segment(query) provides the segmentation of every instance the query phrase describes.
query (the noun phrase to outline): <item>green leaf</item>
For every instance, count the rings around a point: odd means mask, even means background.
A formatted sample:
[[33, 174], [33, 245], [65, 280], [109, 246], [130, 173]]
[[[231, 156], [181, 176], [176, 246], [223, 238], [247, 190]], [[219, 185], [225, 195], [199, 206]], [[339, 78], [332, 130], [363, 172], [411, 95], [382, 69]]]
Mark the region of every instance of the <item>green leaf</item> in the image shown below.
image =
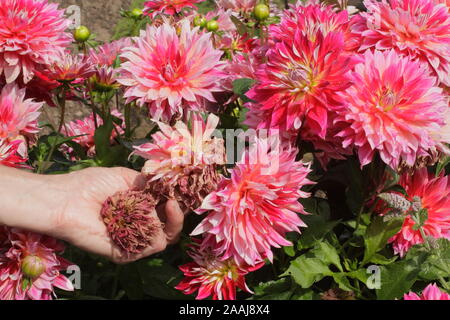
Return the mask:
[[250, 300], [289, 300], [295, 289], [292, 284], [292, 280], [289, 278], [283, 278], [278, 280], [261, 283], [254, 289], [255, 295]]
[[356, 279], [362, 282], [362, 283], [367, 284], [367, 281], [369, 277], [369, 275], [366, 269], [357, 269], [359, 270], [348, 272], [346, 275], [351, 278]]
[[173, 288], [178, 284], [182, 277], [182, 272], [160, 259], [150, 259], [141, 261], [137, 263], [139, 274], [143, 282], [143, 289], [146, 294], [152, 297], [160, 299], [177, 300], [190, 300], [194, 297], [187, 296]]
[[233, 82], [233, 92], [236, 94], [240, 96], [244, 96], [251, 88], [255, 83], [256, 82], [254, 79], [246, 78], [241, 78], [243, 79], [238, 79], [234, 81]]
[[323, 262], [327, 263], [332, 264], [338, 268], [342, 273], [344, 271], [343, 270], [338, 253], [335, 247], [331, 246], [328, 242], [319, 242], [313, 250], [313, 252], [317, 258], [321, 259]]
[[314, 283], [321, 280], [326, 276], [330, 276], [333, 274], [329, 267], [324, 262], [317, 258], [311, 258], [306, 256], [308, 255], [304, 255], [291, 262], [291, 264], [287, 271], [281, 276], [292, 276], [295, 282], [299, 284], [303, 288], [307, 288], [311, 287]]
[[377, 292], [377, 296], [379, 300], [393, 300], [402, 298], [404, 294], [408, 292], [416, 281], [419, 274], [424, 257], [420, 256], [413, 259], [405, 260], [385, 266], [381, 267], [381, 288]]
[[370, 262], [375, 264], [378, 265], [387, 265], [395, 262], [398, 258], [398, 256], [395, 256], [391, 258], [387, 258], [380, 254], [376, 253], [377, 254], [374, 254], [370, 260]]
[[338, 285], [341, 290], [352, 292], [357, 291], [350, 283], [350, 282], [345, 273], [337, 273], [332, 275], [334, 280]]
[[429, 281], [437, 280], [441, 278], [446, 278], [450, 276], [450, 241], [444, 238], [433, 240], [431, 245], [432, 247], [431, 252], [428, 248], [426, 244], [420, 244], [412, 247], [408, 252], [405, 259], [412, 259], [420, 255], [426, 254], [427, 258], [421, 265], [419, 277], [424, 280]]
[[297, 249], [300, 250], [311, 248], [319, 241], [323, 240], [328, 234], [332, 232], [335, 227], [339, 224], [339, 221], [327, 221], [321, 216], [313, 214], [315, 215], [308, 215], [301, 218], [306, 224], [309, 228], [304, 229], [297, 244]]
[[294, 257], [296, 253], [295, 254], [295, 250], [294, 246], [289, 246], [287, 247], [283, 247], [284, 252], [290, 257]]
[[393, 236], [399, 232], [403, 224], [403, 219], [392, 219], [388, 221], [384, 221], [383, 216], [376, 216], [372, 222], [367, 229], [366, 233], [364, 238], [365, 248], [364, 258], [361, 265], [365, 265], [366, 263], [370, 262], [372, 257], [386, 246], [389, 239]]

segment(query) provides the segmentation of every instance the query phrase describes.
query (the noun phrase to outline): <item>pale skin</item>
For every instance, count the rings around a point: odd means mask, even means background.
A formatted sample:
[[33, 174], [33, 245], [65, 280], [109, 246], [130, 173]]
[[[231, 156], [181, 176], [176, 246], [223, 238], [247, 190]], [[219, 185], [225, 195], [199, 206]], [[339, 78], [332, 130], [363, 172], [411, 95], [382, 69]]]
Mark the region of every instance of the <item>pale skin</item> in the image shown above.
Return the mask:
[[155, 235], [152, 245], [139, 255], [131, 255], [125, 254], [111, 241], [100, 215], [102, 205], [105, 200], [117, 192], [128, 190], [140, 184], [140, 174], [136, 171], [124, 168], [92, 168], [68, 174], [55, 176], [49, 175], [39, 175], [15, 169], [0, 166], [0, 224], [48, 235], [68, 242], [84, 250], [107, 257], [115, 263], [122, 264], [135, 261], [162, 251], [169, 245], [177, 242], [183, 226], [184, 214], [176, 201], [170, 200], [158, 208], [158, 212], [153, 212], [164, 224], [164, 229]]

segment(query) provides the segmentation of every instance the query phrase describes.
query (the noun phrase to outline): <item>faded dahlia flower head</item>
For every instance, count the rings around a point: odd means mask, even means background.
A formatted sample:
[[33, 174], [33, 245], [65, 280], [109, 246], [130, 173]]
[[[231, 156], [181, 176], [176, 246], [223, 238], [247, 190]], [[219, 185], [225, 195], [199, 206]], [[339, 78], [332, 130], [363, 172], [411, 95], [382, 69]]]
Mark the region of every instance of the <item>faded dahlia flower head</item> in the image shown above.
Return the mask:
[[[75, 120], [65, 124], [62, 129], [62, 133], [68, 137], [80, 136], [81, 137], [74, 138], [73, 141], [79, 144], [87, 151], [87, 155], [91, 157], [96, 154], [95, 147], [95, 140], [94, 138], [96, 129], [95, 125], [94, 116], [92, 112], [90, 115], [84, 118], [79, 120]], [[111, 114], [116, 117], [123, 120], [123, 115], [117, 110], [112, 110]], [[103, 125], [103, 119], [97, 114], [97, 125], [99, 126]], [[113, 130], [111, 136], [111, 143], [117, 135], [116, 130]], [[115, 125], [118, 132], [123, 134], [123, 128], [117, 125]], [[69, 148], [65, 150], [70, 154], [73, 150]]]
[[[345, 45], [345, 35], [339, 29], [322, 31], [319, 27], [320, 23], [305, 18], [309, 23], [302, 24], [295, 22], [295, 27], [283, 20], [279, 29], [273, 32], [281, 39], [269, 51], [267, 55], [267, 63], [261, 66], [256, 74], [258, 82], [248, 93], [249, 98], [257, 102], [248, 104], [250, 110], [247, 124], [254, 128], [263, 129], [269, 129], [273, 128], [296, 137], [300, 129], [323, 139], [326, 137], [329, 126], [329, 121], [341, 104], [338, 93], [343, 91], [351, 85], [348, 74], [355, 62], [353, 56], [348, 54]], [[287, 39], [280, 37], [284, 33], [293, 35]], [[307, 15], [299, 10], [298, 14]], [[336, 13], [325, 11], [330, 15]], [[314, 35], [310, 29], [315, 30]]]
[[128, 191], [117, 193], [111, 197], [104, 203], [101, 211], [101, 215], [106, 226], [109, 234], [114, 243], [123, 251], [130, 254], [137, 254], [141, 253], [147, 248], [151, 246], [156, 235], [160, 232], [163, 227], [157, 216], [155, 209], [158, 202], [151, 194], [140, 191]]
[[74, 291], [72, 283], [60, 272], [65, 270], [73, 264], [59, 256], [64, 250], [64, 245], [55, 239], [47, 236], [40, 235], [30, 232], [4, 227], [0, 227], [0, 233], [4, 237], [0, 244], [0, 300], [52, 300], [55, 295], [54, 290], [57, 288], [67, 291]]
[[245, 275], [258, 269], [264, 265], [264, 262], [253, 267], [247, 266], [240, 266], [232, 259], [222, 260], [214, 254], [212, 248], [200, 249], [200, 241], [194, 239], [188, 254], [194, 261], [180, 267], [180, 270], [184, 273], [185, 277], [175, 289], [181, 290], [184, 294], [189, 295], [198, 292], [196, 299], [201, 300], [205, 299], [211, 296], [213, 300], [236, 300], [236, 292], [237, 288], [249, 293], [252, 293], [245, 282]]
[[24, 140], [16, 140], [10, 141], [4, 138], [0, 138], [0, 165], [18, 168], [22, 168], [27, 167], [26, 164], [27, 158], [18, 151], [20, 147]]
[[149, 181], [147, 187], [153, 194], [159, 194], [164, 197], [175, 198], [188, 208], [193, 210], [200, 206], [203, 198], [216, 189], [218, 183], [221, 179], [221, 175], [217, 171], [217, 167], [225, 163], [224, 141], [212, 136], [220, 119], [211, 113], [206, 122], [197, 114], [192, 114], [190, 130], [185, 123], [178, 121], [173, 128], [162, 123], [158, 123], [161, 131], [152, 136], [154, 142], [135, 147], [135, 154], [148, 160], [142, 170], [143, 174], [147, 176]]
[[54, 58], [55, 53], [64, 51], [71, 43], [72, 38], [70, 34], [65, 32], [66, 28], [71, 24], [70, 20], [64, 18], [64, 10], [58, 10], [58, 4], [48, 3], [48, 0], [2, 0], [0, 11], [0, 77], [3, 73], [7, 83], [13, 83], [20, 75], [26, 85], [33, 77], [35, 69], [39, 66], [43, 65]]
[[148, 26], [146, 31], [141, 33], [141, 37], [135, 39], [135, 47], [126, 48], [121, 56], [127, 61], [122, 64], [121, 74], [117, 81], [126, 87], [125, 95], [128, 104], [136, 99], [139, 105], [148, 104], [151, 116], [156, 120], [170, 121], [172, 117], [181, 114], [189, 110], [203, 110], [206, 101], [215, 102], [212, 92], [221, 92], [220, 82], [225, 76], [222, 71], [224, 66], [220, 59], [222, 55], [222, 51], [214, 49], [211, 39], [211, 33], [199, 33], [199, 28], [191, 29], [189, 21], [185, 19], [180, 22], [179, 29], [166, 23], [158, 27]]
[[382, 160], [396, 170], [400, 164], [413, 167], [418, 157], [429, 154], [429, 151], [444, 147], [443, 144], [448, 136], [447, 116], [448, 112], [448, 102], [443, 94], [443, 90], [436, 86], [436, 79], [430, 76], [427, 69], [407, 57], [401, 57], [394, 50], [374, 53], [369, 50], [364, 53], [361, 63], [357, 65], [351, 75], [353, 85], [340, 95], [346, 105], [336, 122], [346, 122], [347, 126], [336, 136], [343, 138], [343, 147], [355, 146], [358, 152], [361, 165], [364, 166], [371, 162], [377, 151]]
[[411, 57], [429, 67], [438, 78], [440, 82], [450, 87], [450, 13], [447, 7], [432, 0], [395, 0], [385, 1], [365, 0], [364, 4], [368, 12], [362, 12], [361, 16], [364, 20], [363, 25], [358, 27], [355, 33], [360, 33], [362, 40], [360, 50], [365, 50], [371, 48], [379, 50], [387, 50], [394, 49], [399, 53]]
[[291, 246], [291, 242], [285, 239], [286, 232], [300, 232], [299, 227], [307, 227], [300, 218], [298, 214], [307, 214], [298, 200], [302, 198], [307, 198], [311, 195], [301, 190], [304, 186], [314, 184], [307, 177], [311, 171], [309, 167], [301, 162], [296, 162], [296, 150], [291, 149], [283, 150], [272, 149], [268, 141], [258, 139], [253, 146], [231, 172], [231, 177], [222, 181], [217, 190], [206, 197], [198, 213], [209, 213], [191, 235], [203, 235], [205, 239], [204, 246], [212, 242], [217, 244], [213, 247], [216, 255], [221, 256], [223, 260], [234, 259], [239, 264], [256, 265], [265, 259], [273, 260], [272, 247]]
[[1, 89], [0, 98], [0, 138], [14, 138], [20, 135], [32, 136], [39, 132], [38, 123], [38, 119], [40, 115], [39, 109], [43, 106], [43, 103], [37, 103], [30, 99], [25, 99], [26, 89], [21, 89], [15, 84], [8, 84]]
[[417, 294], [413, 292], [404, 295], [404, 300], [450, 300], [450, 296], [447, 292], [441, 291], [439, 287], [435, 284], [429, 284], [424, 290], [420, 296]]
[[[428, 172], [426, 167], [417, 171], [414, 175], [406, 174], [401, 176], [400, 185], [404, 187], [408, 195], [408, 200], [415, 203], [420, 198], [421, 208], [428, 210], [428, 218], [425, 222], [422, 228], [425, 236], [435, 238], [445, 238], [450, 240], [450, 180], [449, 176], [444, 176], [436, 177]], [[393, 245], [395, 253], [399, 254], [403, 257], [412, 246], [425, 242], [419, 230], [414, 230], [415, 222], [409, 214], [405, 219], [401, 231], [390, 240]]]
[[205, 0], [152, 0], [144, 2], [144, 13], [152, 18], [153, 18], [157, 15], [162, 14], [170, 15], [172, 16], [181, 13], [183, 9], [187, 8], [191, 8], [196, 9], [196, 7], [194, 4], [204, 1]]

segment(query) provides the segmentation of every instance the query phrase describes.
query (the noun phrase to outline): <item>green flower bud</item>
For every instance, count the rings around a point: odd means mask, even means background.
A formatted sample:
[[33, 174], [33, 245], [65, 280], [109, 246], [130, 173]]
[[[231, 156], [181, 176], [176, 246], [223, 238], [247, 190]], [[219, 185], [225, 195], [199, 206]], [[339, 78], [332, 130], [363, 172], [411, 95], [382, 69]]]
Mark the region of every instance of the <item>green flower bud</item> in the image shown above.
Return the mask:
[[255, 17], [258, 21], [262, 21], [266, 19], [270, 16], [270, 8], [265, 4], [261, 4], [263, 3], [256, 5], [253, 12]]
[[91, 35], [91, 33], [89, 29], [85, 26], [80, 26], [76, 28], [74, 32], [74, 37], [77, 42], [82, 43], [88, 41]]
[[31, 279], [35, 279], [42, 275], [45, 271], [45, 265], [41, 258], [37, 256], [31, 255], [29, 255], [22, 261], [21, 268], [22, 271], [26, 277]]
[[219, 25], [217, 21], [215, 20], [212, 20], [208, 21], [206, 25], [206, 29], [211, 32], [215, 32], [219, 30]]

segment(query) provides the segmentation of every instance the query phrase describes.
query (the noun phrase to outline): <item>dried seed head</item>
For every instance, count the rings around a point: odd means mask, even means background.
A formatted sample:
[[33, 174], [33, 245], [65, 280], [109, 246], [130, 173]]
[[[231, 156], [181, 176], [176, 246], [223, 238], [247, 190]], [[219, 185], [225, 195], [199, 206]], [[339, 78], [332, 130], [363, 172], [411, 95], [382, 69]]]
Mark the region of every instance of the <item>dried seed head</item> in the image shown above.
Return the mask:
[[151, 194], [140, 191], [128, 191], [126, 192], [120, 192], [109, 198], [104, 204], [101, 213], [103, 220], [106, 225], [111, 238], [117, 246], [127, 253], [138, 254], [151, 245], [155, 235], [163, 227], [155, 212], [155, 208], [158, 202]]

